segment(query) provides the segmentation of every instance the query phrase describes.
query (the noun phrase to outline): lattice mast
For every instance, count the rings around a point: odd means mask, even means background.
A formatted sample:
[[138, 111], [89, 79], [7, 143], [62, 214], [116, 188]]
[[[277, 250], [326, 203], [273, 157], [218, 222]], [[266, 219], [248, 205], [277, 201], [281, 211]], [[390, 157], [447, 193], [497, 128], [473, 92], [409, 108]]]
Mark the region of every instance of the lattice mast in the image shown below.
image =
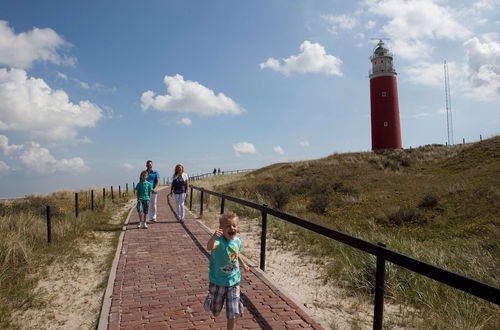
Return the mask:
[[449, 77], [447, 64], [445, 59], [444, 64], [444, 69], [445, 91], [446, 108], [447, 124], [447, 139], [448, 145], [453, 145], [454, 143], [453, 130], [452, 113], [451, 104], [451, 99], [449, 83]]

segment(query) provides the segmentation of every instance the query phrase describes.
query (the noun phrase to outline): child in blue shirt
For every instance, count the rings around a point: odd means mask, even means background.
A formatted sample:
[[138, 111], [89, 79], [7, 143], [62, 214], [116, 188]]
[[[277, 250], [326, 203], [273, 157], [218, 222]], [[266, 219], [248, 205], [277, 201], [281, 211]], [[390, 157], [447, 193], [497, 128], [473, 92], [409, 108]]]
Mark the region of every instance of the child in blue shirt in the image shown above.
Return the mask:
[[153, 190], [153, 187], [151, 183], [147, 181], [148, 174], [149, 173], [145, 170], [141, 172], [140, 181], [136, 186], [137, 198], [137, 202], [136, 207], [139, 217], [139, 223], [138, 228], [148, 228], [146, 221], [149, 208], [150, 197]]
[[211, 311], [214, 316], [218, 316], [220, 313], [224, 304], [226, 305], [227, 329], [232, 330], [235, 326], [237, 317], [243, 317], [243, 306], [240, 299], [240, 264], [246, 271], [250, 270], [248, 266], [240, 256], [241, 244], [240, 239], [236, 236], [238, 232], [238, 218], [234, 212], [226, 212], [219, 217], [219, 228], [211, 237], [207, 244], [207, 250], [211, 252], [210, 258], [209, 275], [210, 284], [209, 287], [209, 292], [204, 304], [205, 310]]

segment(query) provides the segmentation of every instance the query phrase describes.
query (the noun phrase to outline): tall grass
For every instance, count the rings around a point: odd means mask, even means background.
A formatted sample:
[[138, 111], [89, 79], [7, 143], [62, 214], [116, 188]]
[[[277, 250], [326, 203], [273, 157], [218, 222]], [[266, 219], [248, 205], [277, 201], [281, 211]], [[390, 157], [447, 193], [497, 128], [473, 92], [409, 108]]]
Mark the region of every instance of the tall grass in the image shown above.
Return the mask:
[[[90, 194], [85, 191], [79, 191], [79, 217], [75, 219], [74, 206], [74, 192], [60, 191], [46, 196], [29, 196], [21, 200], [8, 202], [0, 203], [0, 266], [0, 328], [9, 328], [17, 326], [11, 320], [12, 311], [42, 305], [44, 297], [40, 296], [35, 290], [38, 280], [43, 277], [44, 268], [54, 262], [70, 263], [81, 254], [77, 247], [79, 242], [93, 239], [92, 233], [96, 231], [106, 231], [115, 232], [117, 237], [122, 224], [110, 224], [111, 215], [128, 200], [127, 196], [120, 198], [115, 195], [115, 203], [111, 203], [111, 198], [107, 197], [107, 204], [103, 201], [102, 196], [95, 199], [95, 212], [89, 210], [90, 201], [85, 196]], [[52, 238], [52, 244], [47, 243], [46, 204], [51, 206]]]
[[[476, 144], [452, 146], [431, 145], [409, 150], [386, 150], [378, 152], [339, 154], [312, 161], [276, 164], [245, 174], [233, 182], [217, 184], [212, 181], [209, 189], [261, 203], [273, 204], [273, 191], [288, 192], [287, 202], [279, 205], [282, 210], [309, 220], [373, 242], [383, 242], [391, 249], [495, 286], [500, 286], [500, 165], [500, 136]], [[498, 329], [500, 322], [500, 307], [391, 264], [387, 264], [386, 298], [395, 303], [410, 306], [418, 317], [409, 318], [407, 326], [425, 329]], [[371, 298], [374, 290], [375, 260], [372, 256], [280, 220], [270, 217], [269, 225], [271, 234], [285, 246], [299, 250], [316, 258], [323, 269], [325, 283], [334, 282]], [[235, 211], [250, 217], [258, 217], [259, 213], [242, 206], [233, 206]], [[212, 208], [216, 210], [219, 198], [213, 198]]]

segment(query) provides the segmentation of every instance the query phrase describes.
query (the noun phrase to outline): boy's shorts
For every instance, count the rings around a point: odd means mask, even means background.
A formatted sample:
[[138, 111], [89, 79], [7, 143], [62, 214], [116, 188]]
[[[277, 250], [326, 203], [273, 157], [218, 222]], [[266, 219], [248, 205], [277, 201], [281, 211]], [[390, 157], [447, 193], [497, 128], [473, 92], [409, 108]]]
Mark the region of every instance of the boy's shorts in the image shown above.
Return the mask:
[[234, 319], [237, 317], [243, 317], [243, 305], [240, 298], [240, 288], [239, 283], [230, 287], [220, 286], [210, 283], [209, 288], [209, 292], [207, 297], [204, 303], [204, 309], [211, 312], [216, 318], [220, 313], [225, 302], [226, 306], [226, 313], [227, 319]]
[[149, 200], [137, 200], [137, 202], [136, 206], [137, 212], [147, 214], [149, 210]]

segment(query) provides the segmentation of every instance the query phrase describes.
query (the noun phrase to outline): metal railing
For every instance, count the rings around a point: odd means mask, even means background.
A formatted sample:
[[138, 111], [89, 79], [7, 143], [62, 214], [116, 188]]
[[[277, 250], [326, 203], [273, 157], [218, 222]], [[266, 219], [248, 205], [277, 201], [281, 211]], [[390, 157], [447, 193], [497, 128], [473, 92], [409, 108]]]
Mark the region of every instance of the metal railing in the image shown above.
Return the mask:
[[304, 219], [271, 208], [264, 204], [259, 204], [199, 187], [190, 185], [190, 210], [192, 207], [193, 189], [200, 191], [200, 218], [203, 214], [203, 203], [204, 193], [221, 198], [221, 215], [224, 211], [224, 201], [228, 200], [260, 211], [262, 216], [260, 264], [260, 269], [265, 270], [265, 256], [267, 228], [267, 218], [268, 214], [342, 243], [376, 256], [376, 270], [375, 299], [373, 329], [382, 329], [383, 319], [385, 270], [385, 261], [391, 262], [404, 268], [485, 300], [500, 305], [500, 288], [495, 287], [413, 258], [389, 249], [382, 243], [375, 244], [339, 231], [316, 224]]

